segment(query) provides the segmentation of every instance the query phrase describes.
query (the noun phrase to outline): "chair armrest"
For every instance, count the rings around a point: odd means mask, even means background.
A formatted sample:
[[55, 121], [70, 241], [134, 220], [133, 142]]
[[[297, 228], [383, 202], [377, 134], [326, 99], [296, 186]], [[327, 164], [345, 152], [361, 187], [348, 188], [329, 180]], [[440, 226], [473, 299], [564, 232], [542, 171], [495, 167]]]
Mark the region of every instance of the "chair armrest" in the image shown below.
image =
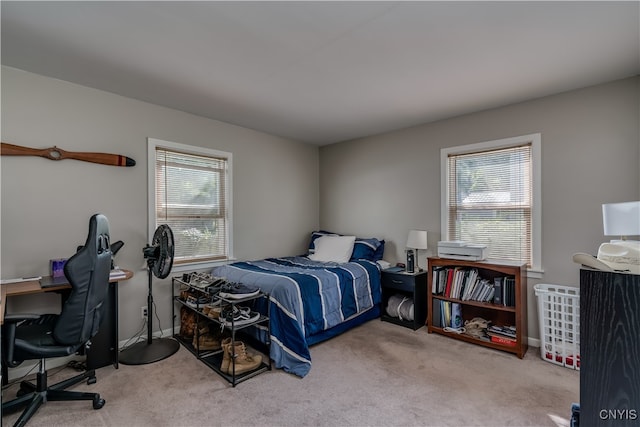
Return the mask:
[[5, 324], [10, 323], [18, 323], [25, 320], [34, 320], [39, 318], [43, 315], [39, 314], [27, 313], [16, 313], [14, 314], [6, 314], [4, 317], [3, 321]]
[[24, 313], [17, 313], [13, 314], [9, 314], [4, 316], [2, 328], [2, 362], [9, 367], [16, 367], [23, 361], [14, 361], [14, 357], [15, 339], [17, 324], [23, 321], [30, 320], [36, 320], [41, 318], [42, 314]]

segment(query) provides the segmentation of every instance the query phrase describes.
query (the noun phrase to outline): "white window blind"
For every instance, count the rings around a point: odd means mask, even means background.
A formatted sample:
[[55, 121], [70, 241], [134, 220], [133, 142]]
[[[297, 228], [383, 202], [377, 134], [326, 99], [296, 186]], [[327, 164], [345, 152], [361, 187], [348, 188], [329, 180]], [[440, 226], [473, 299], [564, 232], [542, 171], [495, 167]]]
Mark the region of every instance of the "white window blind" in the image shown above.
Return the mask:
[[155, 146], [155, 214], [156, 224], [168, 224], [173, 231], [175, 243], [175, 264], [229, 259], [229, 227], [227, 191], [229, 175], [228, 159], [223, 156], [218, 157], [191, 153]]
[[528, 143], [511, 147], [448, 155], [448, 174], [447, 178], [448, 196], [448, 240], [460, 240], [488, 245], [489, 258], [513, 260], [525, 262], [528, 267], [532, 267], [532, 193], [532, 145]]

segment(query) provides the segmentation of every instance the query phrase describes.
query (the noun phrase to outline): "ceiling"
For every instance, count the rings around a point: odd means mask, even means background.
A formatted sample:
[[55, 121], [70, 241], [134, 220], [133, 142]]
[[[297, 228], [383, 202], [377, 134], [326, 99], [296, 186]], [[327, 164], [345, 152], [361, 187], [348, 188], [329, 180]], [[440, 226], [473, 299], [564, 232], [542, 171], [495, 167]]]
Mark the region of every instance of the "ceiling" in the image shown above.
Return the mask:
[[638, 1], [542, 2], [382, 2], [292, 2], [168, 2], [53, 2], [1, 1], [2, 64], [307, 143], [322, 145], [376, 134], [640, 74], [640, 14]]

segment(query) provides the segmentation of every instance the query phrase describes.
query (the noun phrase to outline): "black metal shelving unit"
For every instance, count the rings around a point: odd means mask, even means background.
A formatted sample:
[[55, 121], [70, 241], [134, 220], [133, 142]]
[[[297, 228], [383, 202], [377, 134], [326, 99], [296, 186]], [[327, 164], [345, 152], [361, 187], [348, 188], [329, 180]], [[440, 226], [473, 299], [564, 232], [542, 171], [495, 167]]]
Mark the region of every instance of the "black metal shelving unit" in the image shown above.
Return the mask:
[[[174, 338], [206, 365], [226, 380], [234, 387], [239, 383], [251, 378], [272, 368], [270, 356], [270, 318], [268, 294], [261, 292], [257, 295], [250, 297], [238, 299], [223, 298], [216, 295], [210, 295], [207, 290], [198, 286], [194, 286], [178, 277], [172, 277], [172, 284], [173, 299], [172, 308], [172, 316], [174, 328], [176, 316], [175, 306], [185, 307], [198, 315], [198, 326], [202, 320], [214, 325], [222, 330], [227, 329], [230, 335], [232, 348], [235, 343], [237, 332], [253, 343], [257, 341], [261, 348], [262, 362], [256, 369], [236, 375], [235, 370], [235, 359], [231, 357], [232, 374], [221, 371], [221, 367], [223, 356], [223, 350], [200, 350], [199, 345], [199, 329], [197, 325], [194, 332], [196, 339], [196, 347], [191, 341], [186, 339], [174, 331]], [[219, 301], [221, 307], [241, 305], [247, 305], [261, 298], [266, 299], [266, 314], [261, 314], [257, 320], [247, 324], [237, 325], [232, 321], [231, 326], [226, 326], [218, 319], [212, 318], [203, 313], [204, 304], [198, 304], [194, 307], [186, 303], [176, 292], [176, 284], [179, 290], [188, 289], [202, 295], [210, 297], [212, 301]], [[242, 331], [249, 328], [266, 328], [265, 340], [261, 341]]]

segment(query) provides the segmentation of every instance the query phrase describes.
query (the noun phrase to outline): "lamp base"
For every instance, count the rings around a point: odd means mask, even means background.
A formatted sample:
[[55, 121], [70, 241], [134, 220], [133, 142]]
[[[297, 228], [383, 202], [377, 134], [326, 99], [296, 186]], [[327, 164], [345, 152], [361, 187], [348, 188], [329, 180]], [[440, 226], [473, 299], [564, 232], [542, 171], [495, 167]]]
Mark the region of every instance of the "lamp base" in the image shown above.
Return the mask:
[[119, 363], [126, 365], [139, 365], [153, 363], [169, 357], [174, 354], [179, 350], [180, 344], [175, 339], [169, 338], [159, 338], [157, 339], [153, 339], [150, 343], [145, 340], [137, 343], [120, 352], [119, 359]]

